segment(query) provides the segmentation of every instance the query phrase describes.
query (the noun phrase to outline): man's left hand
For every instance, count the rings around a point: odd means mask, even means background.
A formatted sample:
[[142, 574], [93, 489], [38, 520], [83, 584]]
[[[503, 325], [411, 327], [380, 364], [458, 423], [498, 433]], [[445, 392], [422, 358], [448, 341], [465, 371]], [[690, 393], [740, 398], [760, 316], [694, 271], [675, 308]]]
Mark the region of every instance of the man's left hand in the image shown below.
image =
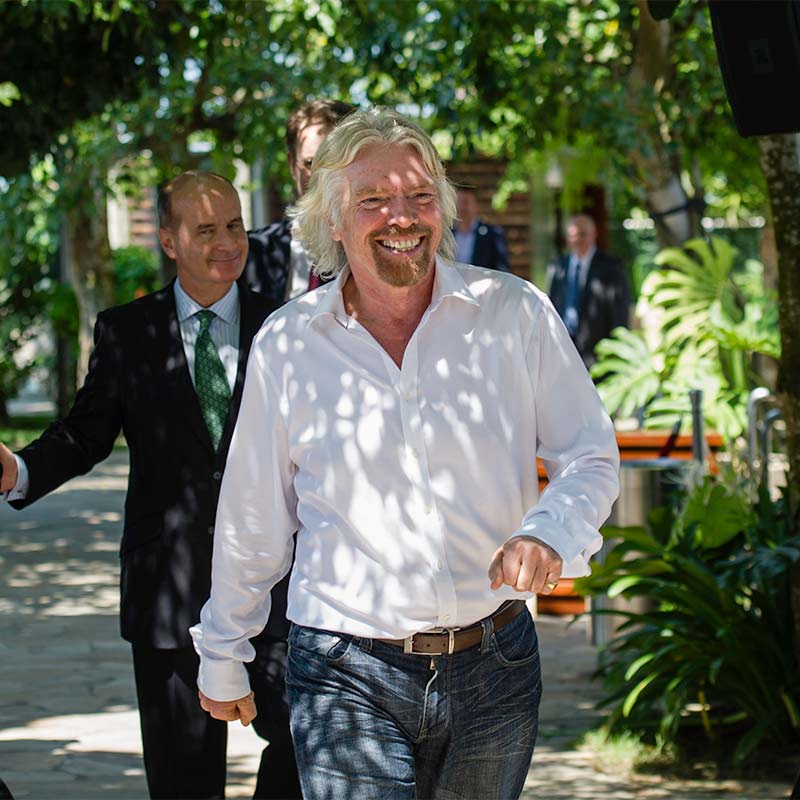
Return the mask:
[[532, 536], [515, 536], [508, 541], [494, 553], [488, 572], [492, 590], [496, 590], [505, 584], [520, 592], [530, 592], [546, 595], [552, 593], [559, 580], [563, 566], [562, 558], [547, 544]]

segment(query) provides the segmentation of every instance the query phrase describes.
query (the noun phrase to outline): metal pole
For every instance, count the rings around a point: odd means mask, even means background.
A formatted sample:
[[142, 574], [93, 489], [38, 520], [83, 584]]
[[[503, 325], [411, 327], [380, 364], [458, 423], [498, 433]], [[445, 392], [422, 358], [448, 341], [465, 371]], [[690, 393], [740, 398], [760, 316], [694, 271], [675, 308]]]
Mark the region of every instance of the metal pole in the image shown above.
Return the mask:
[[701, 465], [705, 466], [705, 447], [704, 424], [702, 409], [702, 390], [698, 389], [694, 389], [689, 392], [691, 406], [692, 420], [692, 449], [693, 459]]

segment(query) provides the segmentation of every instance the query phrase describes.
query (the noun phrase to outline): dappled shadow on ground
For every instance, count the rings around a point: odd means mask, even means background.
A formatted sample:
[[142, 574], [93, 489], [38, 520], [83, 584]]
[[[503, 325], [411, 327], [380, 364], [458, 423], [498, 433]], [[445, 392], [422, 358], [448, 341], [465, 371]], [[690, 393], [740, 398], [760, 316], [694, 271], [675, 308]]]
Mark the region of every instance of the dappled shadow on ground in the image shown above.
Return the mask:
[[[119, 636], [119, 547], [127, 473], [127, 452], [116, 452], [88, 476], [78, 478], [19, 513], [0, 503], [0, 774], [15, 797], [42, 800], [75, 800], [107, 798], [139, 800], [147, 795], [142, 759], [139, 724], [129, 644]], [[251, 797], [260, 748], [251, 729], [230, 731], [228, 798]]]
[[146, 795], [138, 737], [138, 721], [128, 645], [118, 637], [118, 553], [127, 470], [127, 455], [116, 453], [90, 477], [79, 478], [24, 511], [17, 512], [0, 503], [0, 762], [4, 779], [15, 797], [140, 797]]
[[0, 763], [4, 764], [2, 776], [15, 798], [81, 798], [87, 800], [113, 797], [117, 800], [139, 800], [147, 794], [141, 758], [138, 753], [122, 753], [99, 750], [71, 751], [71, 740], [35, 739], [21, 739], [14, 742], [0, 742]]

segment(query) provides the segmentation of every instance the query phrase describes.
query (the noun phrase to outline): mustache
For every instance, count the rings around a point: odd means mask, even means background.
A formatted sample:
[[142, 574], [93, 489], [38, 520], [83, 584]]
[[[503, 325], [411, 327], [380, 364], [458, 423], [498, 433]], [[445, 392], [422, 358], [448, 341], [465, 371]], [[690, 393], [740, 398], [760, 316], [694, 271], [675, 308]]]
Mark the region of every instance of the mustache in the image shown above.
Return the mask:
[[405, 228], [400, 228], [397, 226], [390, 226], [372, 234], [372, 239], [387, 238], [394, 236], [405, 236], [409, 237], [416, 236], [430, 236], [433, 230], [430, 226], [414, 225], [416, 226]]

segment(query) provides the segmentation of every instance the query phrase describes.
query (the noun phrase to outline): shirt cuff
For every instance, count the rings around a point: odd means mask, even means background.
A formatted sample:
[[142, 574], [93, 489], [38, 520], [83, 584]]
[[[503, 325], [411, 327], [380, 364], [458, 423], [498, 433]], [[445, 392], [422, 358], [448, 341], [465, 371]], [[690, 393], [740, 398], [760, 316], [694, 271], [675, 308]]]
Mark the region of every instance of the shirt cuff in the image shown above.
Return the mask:
[[198, 687], [203, 694], [210, 699], [221, 702], [237, 700], [247, 696], [251, 690], [248, 674], [243, 662], [233, 659], [223, 659], [211, 657], [203, 653], [202, 646], [202, 629], [199, 625], [190, 629], [196, 651], [200, 656], [200, 663], [197, 681]]
[[563, 560], [561, 578], [575, 578], [588, 576], [590, 572], [589, 561], [592, 555], [600, 550], [603, 540], [602, 535], [587, 524], [585, 530], [580, 531], [581, 536], [577, 537], [568, 531], [563, 524], [543, 514], [531, 516], [510, 538], [521, 536], [535, 537], [550, 546]]
[[5, 498], [7, 502], [22, 500], [26, 498], [29, 487], [29, 473], [25, 461], [19, 455], [14, 454], [17, 463], [18, 473], [17, 481], [15, 487], [9, 491], [5, 493]]

